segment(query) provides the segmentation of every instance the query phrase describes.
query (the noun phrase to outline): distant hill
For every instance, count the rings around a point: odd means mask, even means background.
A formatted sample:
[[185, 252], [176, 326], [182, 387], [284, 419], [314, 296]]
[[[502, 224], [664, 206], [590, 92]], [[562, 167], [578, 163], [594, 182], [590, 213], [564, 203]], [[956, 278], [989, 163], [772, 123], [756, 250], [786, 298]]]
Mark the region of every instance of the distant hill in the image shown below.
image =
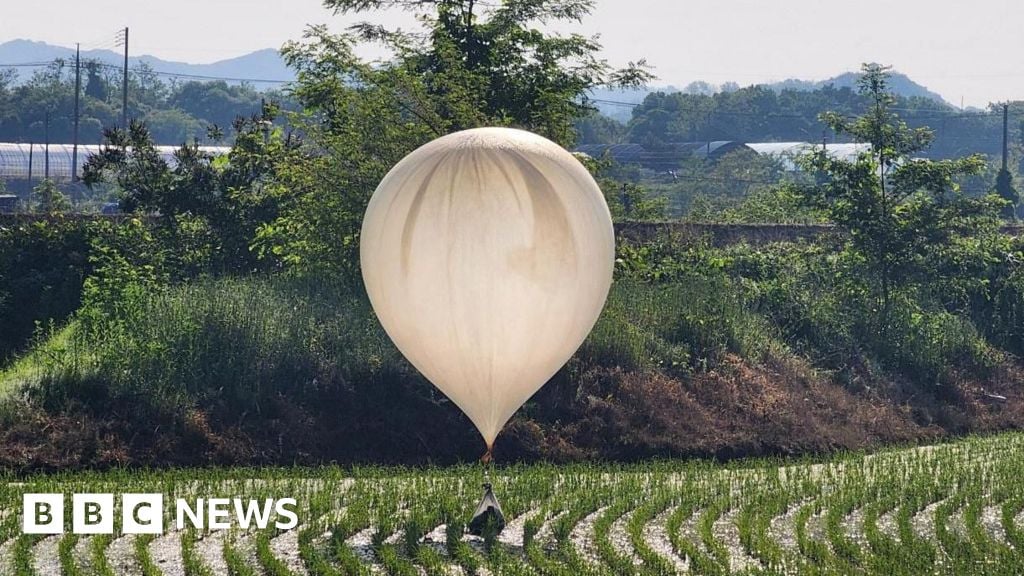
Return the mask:
[[[268, 48], [237, 57], [208, 64], [194, 64], [165, 60], [149, 55], [129, 56], [129, 67], [144, 63], [159, 73], [170, 75], [186, 75], [243, 79], [278, 80], [294, 80], [294, 74], [284, 63], [277, 50]], [[0, 69], [5, 64], [15, 64], [49, 62], [59, 58], [74, 59], [74, 48], [57, 46], [41, 42], [18, 39], [0, 44]], [[90, 59], [117, 66], [123, 65], [123, 55], [109, 50], [82, 51], [82, 60]], [[36, 68], [20, 67], [15, 69], [21, 78], [29, 77]], [[252, 82], [254, 86], [261, 89], [279, 85], [278, 83]]]
[[[697, 81], [681, 89], [674, 86], [652, 86], [640, 89], [624, 90], [600, 89], [593, 91], [592, 97], [597, 100], [596, 105], [602, 113], [621, 122], [627, 122], [631, 118], [632, 104], [640, 104], [647, 95], [653, 92], [664, 92], [709, 93], [734, 90], [739, 86], [734, 83], [727, 83], [720, 86], [711, 85], [705, 82]], [[861, 73], [847, 72], [826, 80], [814, 81], [791, 79], [764, 85], [776, 91], [788, 90], [811, 91], [830, 85], [839, 88], [847, 87], [854, 88]], [[904, 97], [922, 97], [949, 105], [940, 95], [917, 83], [903, 73], [893, 72], [890, 79], [890, 86], [893, 92]]]
[[[856, 83], [862, 74], [855, 72], [846, 72], [830, 79], [821, 81], [807, 81], [795, 79], [790, 79], [767, 85], [776, 90], [783, 90], [788, 89], [809, 91], [818, 89], [831, 84], [836, 88], [842, 88], [847, 87], [856, 88]], [[889, 80], [891, 90], [902, 97], [921, 97], [931, 99], [942, 103], [949, 104], [940, 95], [917, 83], [904, 74], [893, 72]]]
[[[166, 60], [147, 55], [129, 56], [129, 66], [135, 66], [144, 62], [159, 73], [243, 79], [279, 80], [292, 81], [295, 74], [284, 63], [277, 50], [268, 48], [237, 57], [208, 64], [194, 64]], [[598, 108], [605, 114], [623, 122], [631, 117], [631, 104], [640, 103], [652, 91], [678, 92], [702, 92], [734, 89], [738, 86], [734, 82], [716, 86], [701, 82], [695, 82], [682, 89], [672, 86], [657, 86], [636, 90], [594, 90], [593, 97], [607, 102], [598, 102]], [[73, 58], [74, 49], [35, 41], [18, 39], [0, 44], [0, 69], [5, 64], [48, 62], [58, 58]], [[847, 72], [826, 80], [816, 81], [790, 79], [766, 85], [774, 89], [813, 90], [831, 84], [838, 88], [855, 86], [859, 73]], [[940, 95], [917, 83], [904, 74], [892, 73], [891, 87], [897, 94], [907, 97], [919, 96], [946, 103]], [[82, 52], [82, 59], [95, 59], [111, 65], [122, 65], [123, 55], [106, 49]], [[30, 76], [34, 68], [14, 68], [23, 77]], [[252, 82], [254, 86], [261, 89], [279, 85], [275, 83]]]

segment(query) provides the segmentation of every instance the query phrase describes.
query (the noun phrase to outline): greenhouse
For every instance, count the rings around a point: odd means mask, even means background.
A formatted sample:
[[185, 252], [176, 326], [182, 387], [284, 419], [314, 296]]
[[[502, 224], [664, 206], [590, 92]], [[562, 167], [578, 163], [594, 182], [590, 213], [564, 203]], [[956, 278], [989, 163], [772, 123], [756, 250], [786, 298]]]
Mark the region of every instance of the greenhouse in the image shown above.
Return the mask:
[[[74, 154], [74, 145], [68, 144], [0, 143], [0, 180], [41, 180], [47, 177], [56, 182], [68, 182], [72, 180], [72, 165]], [[80, 177], [86, 160], [90, 155], [96, 154], [102, 149], [100, 145], [78, 145], [77, 150], [76, 174]], [[175, 163], [174, 155], [180, 146], [157, 146], [156, 148], [161, 157], [171, 165]], [[199, 149], [216, 156], [229, 153], [230, 147], [214, 146], [203, 146]]]
[[[796, 159], [802, 156], [822, 150], [822, 145], [803, 142], [770, 142], [768, 143], [747, 143], [746, 146], [762, 156], [768, 156], [781, 161], [787, 170], [796, 170]], [[871, 150], [871, 145], [867, 143], [828, 143], [824, 145], [827, 154], [834, 159], [849, 162], [853, 162], [862, 154]]]
[[[653, 170], [666, 171], [678, 168], [682, 161], [689, 159], [716, 161], [728, 154], [740, 150], [746, 150], [781, 161], [787, 170], [796, 170], [795, 158], [821, 149], [821, 145], [807, 142], [780, 142], [752, 143], [736, 141], [711, 141], [709, 142], [686, 142], [670, 143], [655, 147], [646, 146], [634, 143], [605, 145], [601, 144], [580, 145], [574, 150], [594, 158], [607, 158], [621, 164], [637, 164]], [[863, 152], [870, 150], [870, 144], [852, 143], [828, 143], [825, 148], [831, 157], [847, 161], [853, 161]]]

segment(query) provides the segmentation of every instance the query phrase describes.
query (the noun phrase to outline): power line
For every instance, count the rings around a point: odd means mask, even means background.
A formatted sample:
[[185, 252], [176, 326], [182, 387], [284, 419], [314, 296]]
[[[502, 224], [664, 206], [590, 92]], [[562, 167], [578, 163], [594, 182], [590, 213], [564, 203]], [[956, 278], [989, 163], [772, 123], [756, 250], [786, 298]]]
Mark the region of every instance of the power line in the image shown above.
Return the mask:
[[0, 64], [0, 68], [7, 68], [30, 67], [47, 67], [59, 61], [57, 60], [51, 60], [53, 61], [39, 62], [18, 63]]
[[[900, 117], [906, 119], [976, 119], [988, 117], [1002, 117], [1002, 111], [992, 111], [964, 112], [953, 110], [946, 112], [939, 110], [919, 109], [889, 107], [888, 111], [899, 112], [910, 112], [914, 115]], [[697, 115], [751, 116], [771, 118], [795, 118], [804, 119], [809, 117], [799, 114], [781, 114], [771, 113], [763, 114], [755, 112], [741, 112], [722, 110], [704, 110], [698, 109], [693, 106], [688, 106], [692, 112]], [[588, 98], [589, 102], [635, 108], [643, 105], [643, 102], [631, 102], [594, 98]], [[1011, 115], [1024, 115], [1024, 111], [1020, 110], [1010, 111]], [[687, 106], [676, 106], [678, 110]]]
[[[201, 80], [221, 80], [231, 82], [244, 82], [259, 83], [286, 84], [292, 82], [291, 80], [273, 79], [233, 77], [182, 73], [162, 71], [146, 67], [135, 66], [130, 69], [137, 73], [148, 73], [161, 76]], [[121, 70], [120, 66], [100, 62], [99, 66]]]
[[[290, 84], [293, 80], [233, 77], [182, 73], [163, 71], [146, 67], [135, 66], [129, 70], [138, 73], [146, 73], [160, 76], [200, 80], [220, 80], [230, 82], [240, 82], [271, 84]], [[50, 61], [40, 62], [12, 63], [0, 63], [0, 68], [39, 67], [46, 67], [62, 61], [62, 59], [55, 59]], [[121, 66], [103, 62], [97, 62], [96, 65], [103, 68], [118, 70], [122, 70]]]

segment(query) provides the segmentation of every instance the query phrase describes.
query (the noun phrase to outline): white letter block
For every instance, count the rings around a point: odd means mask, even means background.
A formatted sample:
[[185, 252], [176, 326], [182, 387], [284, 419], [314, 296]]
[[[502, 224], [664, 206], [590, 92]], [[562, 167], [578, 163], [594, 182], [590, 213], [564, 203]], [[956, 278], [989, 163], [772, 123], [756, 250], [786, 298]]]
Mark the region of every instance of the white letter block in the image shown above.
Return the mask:
[[137, 493], [127, 493], [122, 496], [122, 532], [126, 534], [163, 534], [163, 494], [157, 493], [149, 494]]
[[72, 515], [73, 525], [73, 532], [77, 534], [112, 534], [114, 530], [114, 494], [74, 494]]
[[33, 494], [25, 493], [23, 497], [23, 524], [22, 531], [26, 534], [63, 534], [64, 506], [64, 494]]

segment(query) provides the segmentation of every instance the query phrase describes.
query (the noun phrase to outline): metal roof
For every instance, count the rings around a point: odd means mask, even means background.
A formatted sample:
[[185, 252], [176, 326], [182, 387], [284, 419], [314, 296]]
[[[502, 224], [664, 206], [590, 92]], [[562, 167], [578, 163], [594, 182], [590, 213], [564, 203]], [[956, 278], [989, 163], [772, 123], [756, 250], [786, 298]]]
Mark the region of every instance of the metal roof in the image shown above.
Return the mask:
[[[680, 162], [689, 158], [716, 160], [729, 153], [738, 150], [749, 150], [761, 155], [768, 156], [778, 159], [790, 170], [797, 169], [795, 159], [799, 156], [821, 150], [821, 145], [804, 142], [784, 142], [748, 143], [737, 141], [712, 141], [708, 142], [679, 142], [651, 148], [635, 143], [603, 145], [580, 145], [575, 151], [596, 158], [603, 158], [606, 154], [619, 163], [636, 163], [652, 169], [668, 171], [677, 168]], [[834, 158], [846, 161], [854, 161], [861, 154], [870, 150], [870, 144], [858, 143], [831, 143], [826, 145], [827, 153]]]
[[679, 167], [679, 162], [685, 159], [692, 158], [716, 160], [725, 154], [744, 147], [744, 143], [736, 141], [706, 141], [704, 142], [678, 142], [656, 147], [650, 147], [634, 143], [602, 145], [582, 145], [576, 148], [575, 152], [583, 153], [595, 158], [601, 158], [607, 155], [619, 163], [637, 163], [653, 169], [664, 170], [671, 170]]
[[[821, 151], [821, 144], [813, 144], [806, 142], [772, 142], [770, 143], [747, 143], [746, 146], [761, 155], [769, 156], [781, 161], [788, 170], [796, 170], [796, 158], [804, 155]], [[834, 159], [850, 162], [855, 161], [862, 154], [871, 150], [871, 145], [867, 143], [825, 143], [825, 152]]]

